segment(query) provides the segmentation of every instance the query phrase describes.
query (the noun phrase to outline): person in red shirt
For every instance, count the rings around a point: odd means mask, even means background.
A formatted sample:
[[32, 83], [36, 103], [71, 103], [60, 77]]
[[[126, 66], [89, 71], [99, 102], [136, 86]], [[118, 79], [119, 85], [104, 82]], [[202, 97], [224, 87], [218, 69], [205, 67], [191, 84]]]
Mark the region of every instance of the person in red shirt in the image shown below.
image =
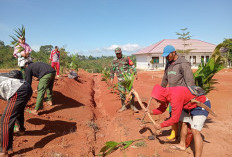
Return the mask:
[[55, 49], [51, 51], [49, 62], [49, 63], [52, 62], [51, 65], [53, 69], [56, 69], [57, 73], [57, 77], [59, 77], [60, 61], [59, 63], [60, 57], [60, 53], [58, 49], [58, 46], [55, 46]]
[[[158, 130], [165, 127], [171, 126], [179, 121], [183, 122], [181, 130], [180, 143], [175, 145], [172, 145], [171, 148], [180, 150], [184, 150], [186, 149], [185, 140], [186, 142], [187, 130], [187, 123], [189, 123], [191, 127], [191, 130], [193, 134], [195, 149], [195, 157], [200, 157], [202, 153], [203, 145], [203, 141], [200, 132], [208, 115], [208, 113], [204, 108], [198, 107], [196, 103], [190, 103], [190, 99], [194, 99], [202, 103], [203, 103], [210, 108], [211, 107], [210, 102], [206, 96], [202, 95], [197, 97], [190, 92], [188, 88], [188, 87], [183, 86], [169, 87], [165, 88], [159, 85], [155, 85], [152, 92], [152, 96], [156, 101], [160, 103], [160, 106], [156, 109], [152, 110], [151, 114], [156, 115], [161, 114], [165, 112], [168, 105], [170, 102], [172, 109], [172, 114], [170, 118], [160, 124], [156, 124], [155, 127]], [[150, 112], [147, 108], [146, 112]]]

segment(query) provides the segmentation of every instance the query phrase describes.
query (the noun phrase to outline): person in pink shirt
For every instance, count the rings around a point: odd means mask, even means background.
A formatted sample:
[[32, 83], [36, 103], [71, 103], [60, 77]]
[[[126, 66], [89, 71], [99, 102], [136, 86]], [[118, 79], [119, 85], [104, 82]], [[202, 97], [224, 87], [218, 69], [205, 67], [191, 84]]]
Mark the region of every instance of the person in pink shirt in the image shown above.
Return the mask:
[[[32, 61], [32, 58], [30, 57], [30, 53], [32, 50], [29, 45], [24, 41], [27, 40], [23, 37], [24, 38], [19, 39], [20, 44], [14, 48], [14, 51], [13, 56], [18, 59], [18, 66], [20, 67], [21, 71], [23, 74], [24, 77], [24, 66], [26, 62], [31, 61]], [[23, 49], [22, 51], [20, 50]]]
[[179, 121], [183, 122], [181, 130], [180, 143], [175, 145], [172, 145], [171, 148], [181, 150], [185, 150], [186, 148], [186, 142], [185, 144], [187, 133], [187, 123], [189, 123], [191, 127], [191, 130], [193, 134], [195, 149], [195, 157], [200, 157], [202, 153], [203, 147], [203, 141], [200, 132], [202, 129], [205, 121], [208, 115], [208, 111], [206, 111], [206, 109], [200, 107], [195, 103], [191, 103], [190, 100], [193, 99], [205, 104], [206, 106], [210, 108], [211, 106], [210, 102], [207, 97], [203, 95], [199, 96], [193, 95], [188, 88], [189, 87], [181, 86], [169, 87], [165, 88], [159, 85], [155, 85], [152, 92], [152, 97], [161, 105], [156, 109], [152, 110], [151, 112], [147, 109], [146, 108], [146, 112], [150, 112], [151, 114], [156, 115], [161, 114], [165, 112], [169, 104], [169, 102], [172, 108], [172, 114], [170, 118], [160, 124], [156, 124], [155, 127], [158, 130], [162, 128], [171, 126]]
[[51, 65], [53, 69], [56, 69], [57, 73], [57, 77], [59, 77], [59, 73], [60, 65], [59, 61], [60, 59], [60, 53], [58, 49], [58, 46], [55, 46], [55, 49], [51, 51], [50, 58], [49, 59], [49, 63], [52, 62]]

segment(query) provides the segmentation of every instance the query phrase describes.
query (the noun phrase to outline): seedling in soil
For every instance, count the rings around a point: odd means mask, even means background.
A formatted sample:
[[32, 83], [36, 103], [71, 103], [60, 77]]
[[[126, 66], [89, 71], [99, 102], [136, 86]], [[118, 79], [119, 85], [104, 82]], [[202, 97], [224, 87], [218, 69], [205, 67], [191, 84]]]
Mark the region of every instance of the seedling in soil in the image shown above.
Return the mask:
[[103, 81], [104, 81], [108, 82], [110, 78], [110, 71], [105, 68], [104, 69], [102, 72], [102, 76], [101, 74], [102, 80]]
[[139, 139], [135, 140], [131, 140], [129, 141], [119, 142], [119, 143], [114, 141], [110, 141], [106, 142], [104, 147], [101, 148], [100, 153], [102, 154], [98, 154], [95, 156], [102, 156], [104, 157], [110, 154], [115, 151], [119, 148], [123, 149], [124, 150], [128, 148], [131, 144], [137, 141], [141, 140], [143, 139]]

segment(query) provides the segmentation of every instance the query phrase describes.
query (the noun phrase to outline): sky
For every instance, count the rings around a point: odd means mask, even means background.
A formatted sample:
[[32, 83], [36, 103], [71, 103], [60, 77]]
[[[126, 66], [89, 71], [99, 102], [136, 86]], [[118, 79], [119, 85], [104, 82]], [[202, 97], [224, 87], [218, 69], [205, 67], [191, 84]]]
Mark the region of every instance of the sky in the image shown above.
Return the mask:
[[120, 46], [124, 54], [129, 55], [134, 53], [140, 49], [165, 39], [178, 39], [176, 32], [182, 32], [179, 30], [186, 27], [191, 34], [193, 39], [199, 39], [214, 44], [219, 44], [226, 38], [232, 38], [232, 22], [231, 18], [232, 12], [232, 0], [0, 0], [0, 40], [9, 46], [11, 39], [8, 35], [13, 35], [14, 29], [19, 28], [24, 25], [26, 29], [26, 42], [31, 46], [33, 50], [38, 51], [41, 45], [50, 45], [64, 47], [69, 53], [77, 53], [81, 55], [91, 56], [110, 56], [114, 55], [114, 48]]

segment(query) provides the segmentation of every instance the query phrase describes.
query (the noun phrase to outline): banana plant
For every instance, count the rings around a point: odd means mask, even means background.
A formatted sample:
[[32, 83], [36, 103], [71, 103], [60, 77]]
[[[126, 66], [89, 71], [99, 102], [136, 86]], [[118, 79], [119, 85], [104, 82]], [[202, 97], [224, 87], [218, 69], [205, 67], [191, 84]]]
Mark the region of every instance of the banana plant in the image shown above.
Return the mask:
[[10, 37], [11, 37], [13, 41], [11, 41], [11, 45], [15, 46], [14, 47], [18, 46], [18, 48], [17, 48], [19, 52], [21, 52], [25, 49], [20, 45], [20, 40], [23, 39], [25, 39], [25, 28], [22, 24], [22, 28], [21, 29], [19, 28], [14, 30], [15, 34], [14, 32], [14, 35], [10, 35]]
[[[211, 90], [215, 89], [214, 84], [218, 83], [216, 79], [213, 79], [213, 76], [218, 72], [224, 68], [224, 64], [223, 59], [218, 53], [214, 53], [214, 54], [209, 60], [207, 63], [202, 62], [198, 67], [198, 70], [194, 73], [194, 77], [196, 86], [200, 86], [201, 87], [205, 90], [206, 94], [210, 92]], [[215, 51], [217, 51], [218, 48], [216, 47]]]
[[110, 154], [115, 151], [119, 148], [122, 148], [123, 150], [127, 149], [130, 145], [137, 141], [141, 140], [143, 139], [135, 139], [137, 140], [132, 140], [128, 141], [120, 142], [119, 143], [114, 141], [109, 141], [104, 144], [106, 145], [102, 147], [100, 151], [100, 154], [95, 155], [97, 156], [102, 156], [104, 157]]
[[77, 55], [72, 55], [71, 59], [71, 63], [69, 64], [69, 68], [73, 69], [77, 71], [78, 71], [78, 60], [76, 56]]
[[117, 83], [122, 86], [126, 89], [126, 92], [129, 92], [127, 94], [131, 91], [135, 77], [135, 75], [133, 71], [132, 74], [127, 73], [123, 73], [124, 79], [124, 81]]
[[102, 72], [102, 76], [101, 74], [102, 80], [102, 81], [106, 81], [106, 83], [109, 79], [110, 81], [110, 72], [111, 71], [107, 70], [106, 66]]

